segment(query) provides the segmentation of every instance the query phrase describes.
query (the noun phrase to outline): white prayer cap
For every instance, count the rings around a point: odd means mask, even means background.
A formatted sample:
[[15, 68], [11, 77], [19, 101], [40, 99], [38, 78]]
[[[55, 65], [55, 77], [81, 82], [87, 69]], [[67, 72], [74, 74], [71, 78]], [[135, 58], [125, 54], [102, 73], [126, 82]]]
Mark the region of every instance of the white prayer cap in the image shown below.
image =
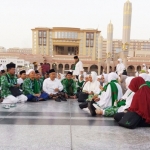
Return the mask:
[[34, 71], [34, 69], [30, 69], [25, 73], [28, 75], [33, 71]]

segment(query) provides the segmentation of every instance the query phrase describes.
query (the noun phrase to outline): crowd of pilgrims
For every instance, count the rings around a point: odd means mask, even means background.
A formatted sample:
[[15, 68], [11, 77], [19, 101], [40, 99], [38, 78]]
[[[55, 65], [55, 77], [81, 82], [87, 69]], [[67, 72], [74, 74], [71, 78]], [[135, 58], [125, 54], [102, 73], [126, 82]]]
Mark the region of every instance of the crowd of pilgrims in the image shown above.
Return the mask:
[[[142, 119], [137, 126], [150, 126], [150, 74], [143, 69], [138, 75], [133, 76], [129, 76], [121, 74], [118, 75], [115, 71], [108, 74], [104, 73], [98, 76], [96, 72], [93, 71], [89, 74], [84, 73], [83, 75], [79, 75], [78, 79], [69, 72], [66, 74], [56, 73], [54, 69], [52, 69], [48, 72], [42, 76], [42, 74], [37, 70], [29, 69], [20, 71], [18, 75], [15, 75], [15, 67], [16, 67], [14, 63], [10, 63], [6, 65], [7, 71], [2, 70], [0, 78], [1, 94], [0, 96], [1, 98], [2, 107], [8, 109], [15, 106], [18, 103], [46, 101], [49, 100], [55, 100], [56, 102], [67, 101], [67, 99], [73, 99], [79, 102], [79, 108], [86, 112], [91, 114], [91, 116], [97, 116], [113, 117], [118, 123], [124, 115], [128, 112], [134, 112], [139, 115]], [[20, 92], [17, 91], [18, 88]]]

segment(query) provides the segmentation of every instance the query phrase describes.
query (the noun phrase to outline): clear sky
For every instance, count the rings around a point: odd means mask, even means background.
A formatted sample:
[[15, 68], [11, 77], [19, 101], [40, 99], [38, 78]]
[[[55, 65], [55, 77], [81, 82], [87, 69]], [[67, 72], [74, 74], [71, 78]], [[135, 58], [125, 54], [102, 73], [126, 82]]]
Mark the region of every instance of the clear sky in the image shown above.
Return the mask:
[[[35, 27], [68, 27], [91, 28], [97, 28], [100, 30], [103, 37], [106, 38], [107, 32], [107, 26], [110, 21], [110, 19], [114, 26], [114, 30], [113, 39], [122, 39], [123, 10], [123, 6], [126, 0], [0, 0], [0, 45], [6, 48], [15, 47], [21, 47], [19, 48], [25, 47], [27, 48], [32, 46], [32, 34], [31, 29]], [[132, 3], [132, 12], [131, 35], [131, 39], [143, 39], [148, 40], [150, 37], [150, 0], [130, 0]]]

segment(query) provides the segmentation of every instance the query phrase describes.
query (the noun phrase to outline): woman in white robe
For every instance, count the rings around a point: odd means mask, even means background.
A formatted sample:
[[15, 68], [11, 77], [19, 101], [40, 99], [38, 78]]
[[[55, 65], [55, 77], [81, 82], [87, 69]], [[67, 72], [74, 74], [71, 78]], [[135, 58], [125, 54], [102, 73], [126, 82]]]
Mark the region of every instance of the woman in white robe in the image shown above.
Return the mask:
[[[104, 108], [112, 106], [112, 102], [111, 91], [111, 87], [112, 86], [108, 85], [106, 91], [103, 91], [101, 95], [99, 95], [97, 100], [96, 99], [97, 102], [96, 103], [102, 108]], [[118, 75], [116, 73], [112, 72], [113, 73], [108, 74], [108, 83], [114, 80], [117, 80], [118, 79]], [[118, 99], [119, 99], [123, 96], [121, 86], [117, 83], [115, 83], [118, 89]], [[97, 101], [98, 99], [100, 101]]]
[[90, 94], [91, 94], [95, 95], [100, 93], [100, 87], [99, 89], [100, 84], [101, 83], [97, 81], [97, 73], [93, 71], [92, 71], [90, 75], [89, 76], [89, 81], [85, 84], [83, 88], [83, 92]]
[[[101, 94], [102, 95], [99, 95], [97, 99], [96, 97], [93, 102], [92, 100], [92, 102], [88, 104], [88, 107], [90, 111], [92, 116], [95, 116], [96, 114], [95, 109], [94, 105], [93, 107], [94, 101], [95, 101], [98, 106], [102, 109], [104, 109], [108, 107], [114, 106], [115, 102], [116, 101], [118, 100], [123, 96], [121, 86], [117, 83], [118, 77], [118, 75], [116, 73], [112, 72], [108, 74], [108, 84], [106, 88]], [[115, 88], [115, 92], [113, 96], [112, 95], [114, 89], [111, 89], [114, 87]], [[114, 96], [115, 94], [117, 99], [114, 100]], [[117, 91], [117, 95], [116, 93]]]
[[[93, 71], [92, 71], [88, 78], [89, 78], [89, 81], [87, 81], [83, 88], [82, 92], [83, 90], [83, 92], [88, 94], [88, 100], [93, 100], [91, 99], [95, 96], [93, 95], [98, 95], [100, 92], [100, 83], [101, 82], [97, 81], [97, 73]], [[85, 102], [81, 104], [79, 104], [79, 106], [81, 109], [89, 107], [88, 106], [88, 101]]]
[[96, 109], [97, 107], [96, 112], [96, 114], [103, 115], [107, 117], [111, 117], [112, 116], [118, 112], [123, 112], [130, 107], [132, 101], [133, 95], [134, 97], [134, 92], [131, 91], [128, 87], [131, 81], [134, 77], [129, 77], [125, 80], [126, 84], [126, 88], [128, 89], [124, 95], [122, 97], [118, 103], [121, 102], [123, 103], [120, 105], [124, 105], [122, 106], [115, 106], [109, 107], [105, 109], [101, 109], [101, 108], [94, 104], [93, 104]]

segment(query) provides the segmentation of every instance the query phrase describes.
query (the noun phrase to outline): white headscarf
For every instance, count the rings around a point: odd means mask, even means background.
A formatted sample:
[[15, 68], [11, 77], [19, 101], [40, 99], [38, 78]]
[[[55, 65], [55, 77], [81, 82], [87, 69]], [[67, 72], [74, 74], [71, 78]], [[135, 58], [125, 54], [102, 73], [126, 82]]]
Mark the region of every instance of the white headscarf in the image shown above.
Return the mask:
[[97, 81], [97, 73], [93, 71], [91, 72], [92, 82], [88, 81], [83, 88], [83, 91], [91, 92], [92, 90], [94, 93], [95, 94], [99, 94], [100, 92], [100, 87], [99, 89], [100, 84], [101, 83]]
[[33, 71], [35, 72], [34, 69], [30, 69], [25, 73], [28, 75]]
[[150, 69], [147, 70], [150, 75]]
[[63, 74], [59, 73], [58, 74], [60, 75], [60, 79], [59, 79], [58, 78], [58, 75], [57, 78], [58, 80], [62, 81], [60, 80], [63, 80], [65, 78]]
[[97, 80], [97, 73], [94, 71], [91, 72], [92, 82], [98, 81]]
[[80, 83], [81, 81], [82, 83], [83, 79], [82, 82], [80, 78], [82, 78], [80, 77], [84, 75], [79, 75], [78, 79]]
[[108, 83], [108, 74], [103, 74], [105, 80], [104, 83]]
[[120, 77], [114, 72], [112, 72], [108, 74], [108, 82], [111, 82], [112, 80], [116, 80]]
[[98, 78], [96, 79], [101, 79], [102, 75], [100, 75], [96, 77]]
[[130, 83], [134, 77], [127, 77], [125, 80], [127, 90], [128, 88], [129, 90], [128, 86], [129, 88]]
[[86, 77], [90, 77], [89, 76], [87, 73], [84, 77], [84, 81], [86, 81]]
[[121, 64], [123, 62], [121, 58], [118, 59], [118, 60]]
[[150, 81], [150, 76], [149, 75], [145, 73], [142, 73], [138, 76], [142, 77], [145, 81]]

